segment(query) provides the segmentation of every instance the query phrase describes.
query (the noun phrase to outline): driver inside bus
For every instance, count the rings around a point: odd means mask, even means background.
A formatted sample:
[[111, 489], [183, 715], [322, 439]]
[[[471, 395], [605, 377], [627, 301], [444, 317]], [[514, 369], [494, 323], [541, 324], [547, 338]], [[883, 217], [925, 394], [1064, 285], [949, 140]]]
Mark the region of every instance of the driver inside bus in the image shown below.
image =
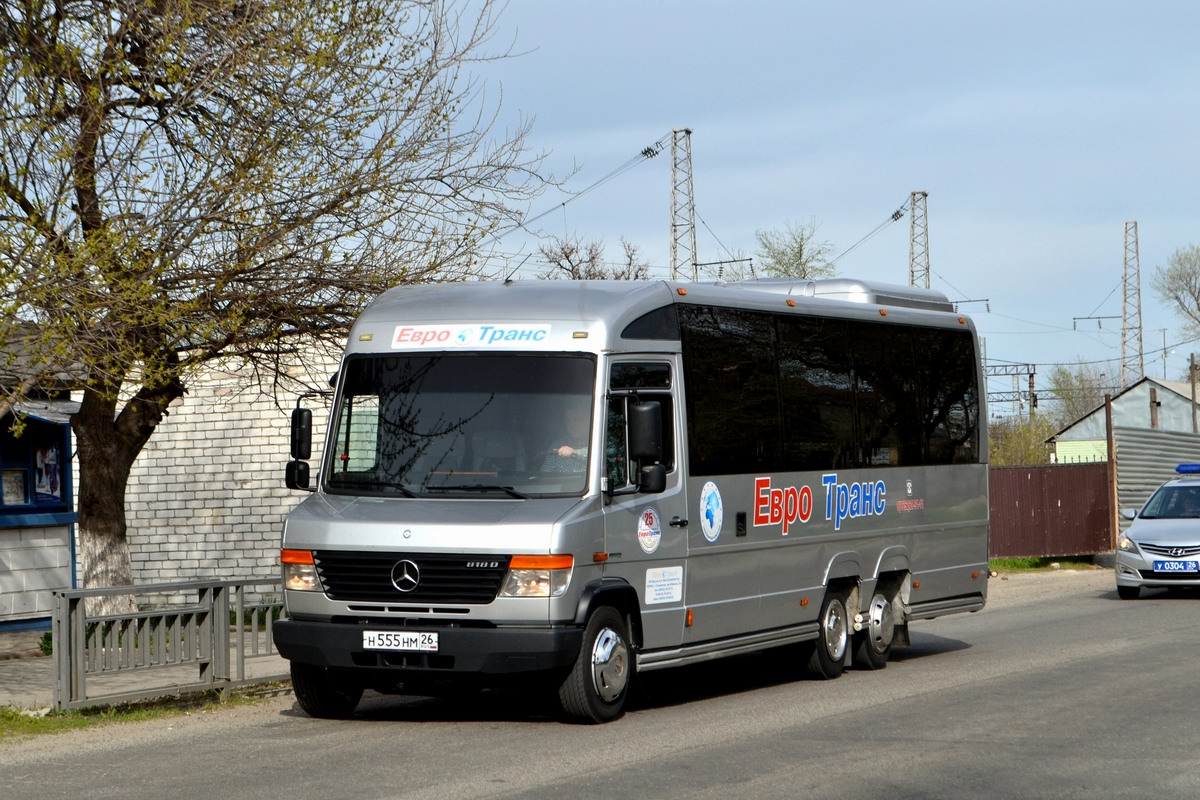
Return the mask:
[[545, 471], [583, 471], [588, 453], [590, 409], [584, 403], [572, 403], [564, 408], [562, 415], [562, 432], [553, 440], [555, 444], [550, 451], [543, 467]]

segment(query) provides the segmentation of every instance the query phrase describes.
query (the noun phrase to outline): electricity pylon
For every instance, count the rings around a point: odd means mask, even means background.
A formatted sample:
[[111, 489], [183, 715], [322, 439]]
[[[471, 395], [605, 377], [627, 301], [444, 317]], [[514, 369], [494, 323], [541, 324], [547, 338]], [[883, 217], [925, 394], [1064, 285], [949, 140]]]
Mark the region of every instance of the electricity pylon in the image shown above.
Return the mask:
[[672, 131], [671, 244], [670, 248], [671, 278], [677, 280], [681, 272], [690, 276], [692, 280], [697, 280], [695, 218], [690, 141], [691, 129], [681, 128]]

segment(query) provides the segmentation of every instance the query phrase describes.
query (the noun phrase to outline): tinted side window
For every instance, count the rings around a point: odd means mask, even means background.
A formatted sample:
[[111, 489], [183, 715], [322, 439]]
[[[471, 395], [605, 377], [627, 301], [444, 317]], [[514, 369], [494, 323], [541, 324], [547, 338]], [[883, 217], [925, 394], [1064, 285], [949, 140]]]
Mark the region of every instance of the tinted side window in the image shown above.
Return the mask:
[[845, 325], [842, 321], [808, 317], [794, 317], [779, 319], [779, 365], [783, 420], [783, 470], [822, 470], [853, 465], [858, 457], [854, 432], [854, 395], [845, 337]]
[[684, 378], [687, 395], [689, 462], [693, 473], [743, 473], [778, 470], [781, 462], [780, 396], [773, 316], [741, 310], [688, 306], [679, 307], [682, 345], [685, 355]]
[[968, 330], [933, 329], [861, 320], [833, 319], [681, 305], [679, 309], [684, 366], [690, 466], [694, 474], [743, 474], [771, 471], [827, 470], [873, 466], [972, 463], [978, 461], [979, 401], [974, 340]]

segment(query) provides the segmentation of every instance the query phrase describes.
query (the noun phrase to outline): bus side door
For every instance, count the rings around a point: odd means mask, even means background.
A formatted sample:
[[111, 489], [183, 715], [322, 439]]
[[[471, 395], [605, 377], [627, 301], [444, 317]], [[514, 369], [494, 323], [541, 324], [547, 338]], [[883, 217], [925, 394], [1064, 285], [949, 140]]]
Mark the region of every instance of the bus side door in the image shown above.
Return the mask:
[[[682, 451], [677, 359], [669, 356], [639, 357], [615, 357], [610, 364], [604, 409], [605, 540], [609, 559], [605, 566], [605, 575], [625, 579], [638, 593], [643, 625], [642, 649], [676, 646], [681, 642], [685, 616], [684, 591], [688, 525], [686, 489], [680, 455]], [[659, 493], [638, 490], [640, 469], [650, 465], [631, 458], [628, 435], [630, 410], [634, 404], [657, 404], [662, 433], [662, 452], [659, 462], [666, 469], [665, 489]]]

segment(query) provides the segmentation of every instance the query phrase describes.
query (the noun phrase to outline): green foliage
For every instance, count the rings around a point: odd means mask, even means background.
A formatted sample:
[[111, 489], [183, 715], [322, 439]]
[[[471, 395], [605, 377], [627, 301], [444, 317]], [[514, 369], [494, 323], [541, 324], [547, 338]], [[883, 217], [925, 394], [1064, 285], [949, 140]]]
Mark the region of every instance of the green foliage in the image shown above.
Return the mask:
[[989, 461], [992, 466], [1010, 466], [1033, 465], [1049, 463], [1050, 447], [1045, 441], [1057, 430], [1048, 419], [1036, 415], [1032, 419], [1012, 418], [995, 421], [989, 426]]
[[1167, 306], [1172, 308], [1184, 319], [1184, 334], [1191, 339], [1200, 336], [1200, 246], [1189, 245], [1178, 249], [1169, 257], [1167, 266], [1157, 266], [1151, 282], [1154, 291]]
[[1050, 570], [1063, 568], [1070, 569], [1092, 569], [1094, 565], [1092, 559], [1086, 556], [1078, 557], [1019, 557], [991, 559], [989, 565], [992, 570], [998, 572], [1024, 572]]
[[782, 230], [756, 230], [758, 246], [759, 271], [762, 276], [785, 278], [810, 279], [827, 278], [835, 274], [835, 268], [827, 261], [833, 250], [833, 243], [817, 240], [817, 223], [811, 220], [806, 226], [788, 222]]
[[[0, 21], [0, 263], [0, 343], [20, 343], [20, 364], [0, 355], [0, 368], [18, 366], [23, 385], [0, 400], [0, 408], [36, 386], [65, 380], [82, 390], [82, 408], [73, 420], [80, 466], [79, 521], [85, 586], [129, 581], [122, 494], [133, 461], [194, 374], [219, 360], [226, 369], [246, 366], [276, 390], [293, 391], [290, 368], [317, 350], [334, 351], [363, 304], [392, 285], [469, 276], [480, 241], [517, 218], [546, 183], [539, 173], [541, 158], [526, 152], [527, 122], [493, 137], [488, 126], [498, 115], [467, 71], [473, 60], [504, 57], [485, 50], [499, 11], [490, 1], [361, 0], [328, 3], [126, 0], [32, 0], [6, 6]], [[94, 567], [92, 553], [100, 560], [124, 558], [125, 566]]]
[[53, 652], [53, 640], [52, 631], [45, 631], [39, 640], [39, 648], [43, 655], [50, 656]]
[[240, 688], [226, 694], [215, 690], [160, 700], [68, 711], [25, 711], [10, 707], [0, 706], [0, 744], [43, 735], [48, 735], [121, 723], [134, 723], [199, 713], [213, 713], [224, 707], [262, 702], [264, 689], [269, 690], [277, 684]]

